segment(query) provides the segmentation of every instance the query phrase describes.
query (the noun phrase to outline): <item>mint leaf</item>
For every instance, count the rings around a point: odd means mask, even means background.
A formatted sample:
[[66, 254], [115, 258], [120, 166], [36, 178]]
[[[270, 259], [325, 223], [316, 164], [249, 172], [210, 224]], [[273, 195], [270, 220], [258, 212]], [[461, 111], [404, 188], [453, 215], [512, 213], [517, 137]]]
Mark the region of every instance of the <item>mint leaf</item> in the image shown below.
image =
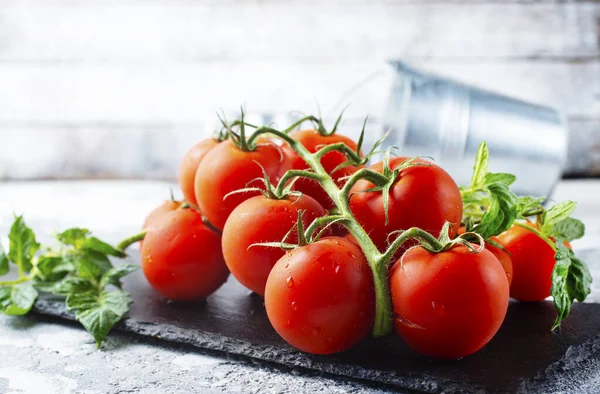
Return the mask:
[[585, 230], [585, 226], [580, 220], [573, 218], [569, 217], [555, 224], [552, 231], [554, 237], [561, 240], [568, 241], [572, 241], [580, 238], [584, 236]]
[[81, 245], [85, 240], [90, 233], [89, 229], [81, 228], [72, 228], [62, 232], [62, 233], [58, 234], [57, 238], [61, 243], [74, 246], [77, 248], [81, 247]]
[[475, 189], [479, 189], [483, 188], [485, 178], [488, 173], [489, 152], [486, 143], [482, 142], [479, 146], [475, 161], [473, 172], [471, 188]]
[[517, 216], [517, 197], [511, 192], [509, 186], [516, 181], [515, 175], [504, 173], [488, 173], [489, 152], [486, 143], [482, 142], [479, 147], [475, 161], [472, 179], [470, 187], [460, 187], [463, 204], [463, 215], [462, 222], [465, 226], [467, 231], [475, 231], [485, 238], [496, 235], [508, 229], [513, 223]]
[[113, 268], [112, 264], [106, 255], [101, 253], [89, 250], [91, 251], [82, 251], [75, 256], [75, 265], [77, 266], [77, 270], [80, 276], [84, 278], [97, 280], [108, 271]]
[[0, 287], [0, 312], [8, 315], [19, 316], [27, 314], [31, 309], [38, 296], [38, 293], [29, 282], [8, 286]]
[[486, 239], [492, 236], [497, 235], [511, 227], [516, 218], [517, 200], [516, 196], [510, 191], [509, 186], [516, 179], [511, 174], [487, 174], [483, 187], [489, 198], [489, 204], [479, 223], [470, 230], [476, 232]]
[[72, 294], [67, 297], [67, 310], [75, 312], [75, 317], [86, 329], [94, 338], [99, 348], [114, 325], [120, 321], [128, 311], [131, 300], [129, 294], [121, 290], [117, 290], [110, 292], [103, 291], [99, 295], [91, 292]]
[[544, 196], [539, 198], [529, 196], [518, 197], [517, 210], [517, 215], [519, 219], [525, 219], [533, 214], [530, 213], [543, 209], [542, 204], [545, 200]]
[[121, 288], [120, 279], [125, 276], [132, 272], [136, 271], [139, 267], [135, 265], [131, 264], [123, 264], [113, 268], [104, 274], [100, 282], [100, 287], [103, 288], [108, 285], [112, 285]]
[[546, 236], [554, 236], [554, 228], [556, 224], [568, 218], [573, 212], [576, 206], [576, 203], [572, 201], [564, 201], [553, 206], [549, 209], [544, 212], [542, 218], [542, 225], [540, 229], [541, 233]]
[[22, 216], [16, 217], [9, 234], [10, 247], [8, 256], [10, 261], [11, 261], [18, 266], [20, 272], [29, 272], [32, 267], [31, 261], [36, 252], [39, 250], [40, 246], [36, 241], [35, 235], [31, 229], [25, 224]]
[[490, 185], [498, 184], [502, 184], [508, 186], [512, 185], [516, 180], [516, 176], [511, 174], [505, 173], [489, 173], [485, 176], [482, 188], [485, 189]]
[[586, 264], [575, 256], [572, 250], [568, 248], [560, 241], [556, 244], [556, 253], [555, 257], [556, 263], [552, 275], [552, 284], [551, 293], [557, 313], [557, 317], [553, 325], [552, 329], [557, 328], [570, 312], [572, 304], [575, 300], [583, 302], [591, 290], [592, 276]]
[[88, 292], [95, 288], [90, 280], [75, 276], [68, 276], [57, 282], [53, 282], [49, 283], [45, 282], [37, 282], [33, 284], [40, 290], [62, 296], [67, 296], [71, 294]]
[[116, 257], [125, 257], [126, 255], [125, 253], [115, 248], [109, 244], [98, 239], [94, 237], [88, 237], [84, 242], [82, 247], [83, 249]]
[[74, 271], [74, 264], [61, 256], [43, 255], [40, 256], [36, 265], [37, 269], [37, 276], [44, 281], [56, 281], [64, 277], [68, 273]]
[[5, 275], [9, 270], [9, 262], [8, 257], [7, 257], [1, 244], [0, 245], [0, 276]]

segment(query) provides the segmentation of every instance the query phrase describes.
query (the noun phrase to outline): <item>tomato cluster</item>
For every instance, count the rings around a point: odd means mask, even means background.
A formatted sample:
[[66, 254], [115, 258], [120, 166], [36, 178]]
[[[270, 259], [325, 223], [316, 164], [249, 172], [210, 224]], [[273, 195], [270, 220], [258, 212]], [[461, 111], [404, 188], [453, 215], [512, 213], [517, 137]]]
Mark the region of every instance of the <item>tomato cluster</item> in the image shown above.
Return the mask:
[[183, 301], [204, 299], [221, 286], [230, 273], [246, 288], [263, 297], [267, 315], [277, 333], [292, 346], [309, 353], [328, 354], [344, 351], [359, 342], [372, 330], [375, 336], [386, 334], [393, 327], [410, 347], [431, 357], [453, 359], [474, 353], [490, 341], [503, 323], [511, 296], [522, 301], [538, 301], [550, 296], [556, 251], [539, 234], [522, 225], [506, 226], [507, 232], [479, 235], [468, 217], [465, 231], [464, 192], [443, 169], [429, 160], [387, 156], [366, 168], [367, 156], [361, 150], [362, 141], [324, 130], [320, 121], [315, 128], [279, 131], [268, 127], [256, 128], [254, 136], [246, 137], [243, 120], [237, 133], [232, 125], [225, 125], [224, 139], [207, 139], [192, 147], [182, 161], [178, 180], [186, 202], [167, 201], [150, 214], [143, 225], [147, 233], [141, 248], [143, 272], [153, 288], [169, 299]]

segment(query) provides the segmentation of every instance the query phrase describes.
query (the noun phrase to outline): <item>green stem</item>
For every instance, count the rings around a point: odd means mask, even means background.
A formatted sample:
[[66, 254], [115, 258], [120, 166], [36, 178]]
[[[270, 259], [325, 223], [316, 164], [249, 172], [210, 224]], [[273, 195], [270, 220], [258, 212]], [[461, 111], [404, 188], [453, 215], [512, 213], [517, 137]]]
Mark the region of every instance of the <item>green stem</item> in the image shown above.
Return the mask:
[[124, 252], [127, 248], [128, 247], [134, 243], [138, 242], [143, 240], [148, 230], [144, 230], [142, 231], [127, 238], [126, 238], [120, 242], [116, 245], [116, 249]]
[[438, 252], [444, 248], [441, 242], [432, 235], [425, 231], [417, 227], [414, 227], [402, 232], [392, 243], [383, 255], [389, 259], [391, 259], [400, 247], [407, 241], [411, 239], [418, 239], [423, 246], [427, 249], [436, 252]]
[[18, 279], [10, 281], [0, 281], [0, 286], [11, 285], [13, 285], [23, 283], [29, 281], [34, 277], [30, 275], [31, 276], [22, 276]]
[[261, 134], [270, 133], [286, 141], [312, 169], [316, 175], [313, 179], [318, 179], [322, 187], [336, 205], [339, 211], [339, 216], [345, 218], [343, 222], [360, 246], [367, 260], [373, 275], [376, 303], [375, 320], [373, 328], [373, 336], [377, 337], [389, 334], [392, 330], [392, 303], [389, 289], [388, 270], [389, 258], [380, 253], [376, 246], [362, 227], [356, 220], [351, 211], [348, 194], [343, 192], [336, 184], [322, 165], [317, 154], [312, 154], [300, 143], [280, 131], [267, 127], [260, 127], [250, 139], [250, 144]]

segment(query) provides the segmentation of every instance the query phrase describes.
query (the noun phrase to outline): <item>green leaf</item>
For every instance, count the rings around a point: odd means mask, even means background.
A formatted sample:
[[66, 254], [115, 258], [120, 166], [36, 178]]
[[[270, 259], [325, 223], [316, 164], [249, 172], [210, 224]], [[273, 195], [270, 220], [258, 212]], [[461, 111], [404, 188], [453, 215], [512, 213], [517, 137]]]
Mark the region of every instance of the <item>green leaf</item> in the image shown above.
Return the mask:
[[7, 286], [0, 287], [0, 312], [8, 315], [19, 316], [27, 314], [31, 309], [38, 296], [38, 292], [33, 287], [30, 282], [23, 283]]
[[40, 247], [39, 243], [36, 242], [35, 234], [25, 223], [22, 216], [16, 217], [9, 234], [10, 247], [8, 256], [10, 261], [17, 265], [23, 272], [29, 272], [32, 267], [31, 260]]
[[57, 237], [60, 242], [67, 245], [71, 245], [77, 248], [81, 247], [81, 246], [90, 233], [89, 229], [81, 228], [71, 228], [60, 233]]
[[542, 225], [540, 230], [543, 235], [548, 236], [554, 236], [554, 228], [556, 224], [568, 218], [573, 212], [576, 206], [576, 203], [572, 201], [565, 201], [551, 207], [551, 208], [545, 211], [542, 218]]
[[[61, 281], [50, 284], [46, 284], [42, 283], [39, 286], [36, 282], [36, 285], [40, 290], [49, 292], [57, 295], [66, 296], [71, 294], [88, 292], [95, 288], [90, 280], [83, 278], [75, 276], [68, 276], [61, 280]], [[48, 287], [39, 287], [45, 285]]]
[[125, 257], [126, 255], [125, 253], [115, 248], [109, 244], [98, 239], [94, 237], [88, 237], [84, 242], [82, 248], [89, 251], [92, 251], [116, 257]]
[[85, 278], [98, 280], [100, 277], [113, 268], [112, 264], [106, 255], [95, 251], [90, 250], [88, 251], [83, 251], [75, 257], [79, 275]]
[[112, 285], [121, 288], [120, 279], [125, 276], [132, 272], [136, 271], [139, 267], [137, 265], [129, 264], [123, 264], [115, 267], [106, 272], [101, 279], [100, 283], [100, 287], [103, 288], [108, 285]]
[[517, 209], [517, 215], [519, 219], [525, 219], [529, 216], [527, 213], [542, 209], [542, 204], [546, 198], [542, 197], [538, 198], [530, 196], [524, 196], [518, 198]]
[[557, 239], [568, 241], [572, 241], [580, 238], [584, 236], [585, 232], [585, 226], [580, 220], [573, 218], [569, 217], [555, 224], [553, 228], [553, 236]]
[[485, 178], [488, 173], [489, 152], [486, 143], [482, 142], [479, 146], [475, 161], [473, 172], [471, 188], [474, 189], [479, 189], [483, 188]]
[[572, 250], [568, 248], [560, 241], [556, 245], [556, 253], [555, 257], [556, 263], [552, 275], [552, 284], [551, 293], [557, 313], [557, 317], [553, 325], [552, 329], [556, 329], [569, 314], [571, 309], [572, 303], [576, 300], [580, 302], [584, 301], [591, 290], [592, 276], [586, 264], [575, 256]]
[[103, 292], [98, 295], [93, 292], [80, 293], [72, 294], [67, 297], [67, 310], [75, 312], [75, 317], [86, 329], [94, 338], [99, 348], [114, 325], [118, 323], [125, 315], [128, 312], [131, 301], [129, 294], [121, 290], [117, 290], [110, 292]]
[[489, 197], [489, 204], [479, 223], [470, 230], [479, 233], [482, 237], [486, 239], [492, 236], [497, 235], [511, 227], [516, 218], [517, 200], [516, 196], [509, 190], [510, 177], [496, 176], [494, 175], [509, 175], [507, 174], [488, 174], [484, 185], [485, 191]]
[[490, 185], [499, 184], [503, 184], [509, 186], [516, 181], [516, 176], [511, 174], [505, 173], [488, 173], [485, 177], [483, 185], [484, 190]]
[[4, 251], [4, 249], [0, 243], [0, 276], [5, 275], [9, 270], [9, 261]]
[[62, 279], [67, 273], [72, 272], [75, 268], [72, 262], [61, 256], [42, 255], [40, 256], [36, 265], [38, 271], [37, 275], [44, 281], [56, 281]]

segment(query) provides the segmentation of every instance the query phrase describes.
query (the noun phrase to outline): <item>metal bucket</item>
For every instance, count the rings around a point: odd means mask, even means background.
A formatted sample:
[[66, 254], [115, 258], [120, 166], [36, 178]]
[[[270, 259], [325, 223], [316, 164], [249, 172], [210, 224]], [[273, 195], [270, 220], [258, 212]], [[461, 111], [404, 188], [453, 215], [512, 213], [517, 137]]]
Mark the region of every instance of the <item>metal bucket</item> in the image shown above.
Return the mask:
[[399, 62], [392, 64], [396, 71], [396, 75], [382, 120], [384, 130], [391, 130], [387, 142], [387, 146], [396, 145], [403, 156], [429, 156], [450, 173], [459, 185], [469, 184], [477, 148], [482, 141], [486, 141], [490, 151], [490, 172], [509, 172], [518, 176], [514, 186], [515, 193], [523, 195], [549, 196], [561, 175], [565, 163], [567, 151], [567, 134], [564, 120], [557, 110], [520, 101], [429, 74], [423, 73]]

